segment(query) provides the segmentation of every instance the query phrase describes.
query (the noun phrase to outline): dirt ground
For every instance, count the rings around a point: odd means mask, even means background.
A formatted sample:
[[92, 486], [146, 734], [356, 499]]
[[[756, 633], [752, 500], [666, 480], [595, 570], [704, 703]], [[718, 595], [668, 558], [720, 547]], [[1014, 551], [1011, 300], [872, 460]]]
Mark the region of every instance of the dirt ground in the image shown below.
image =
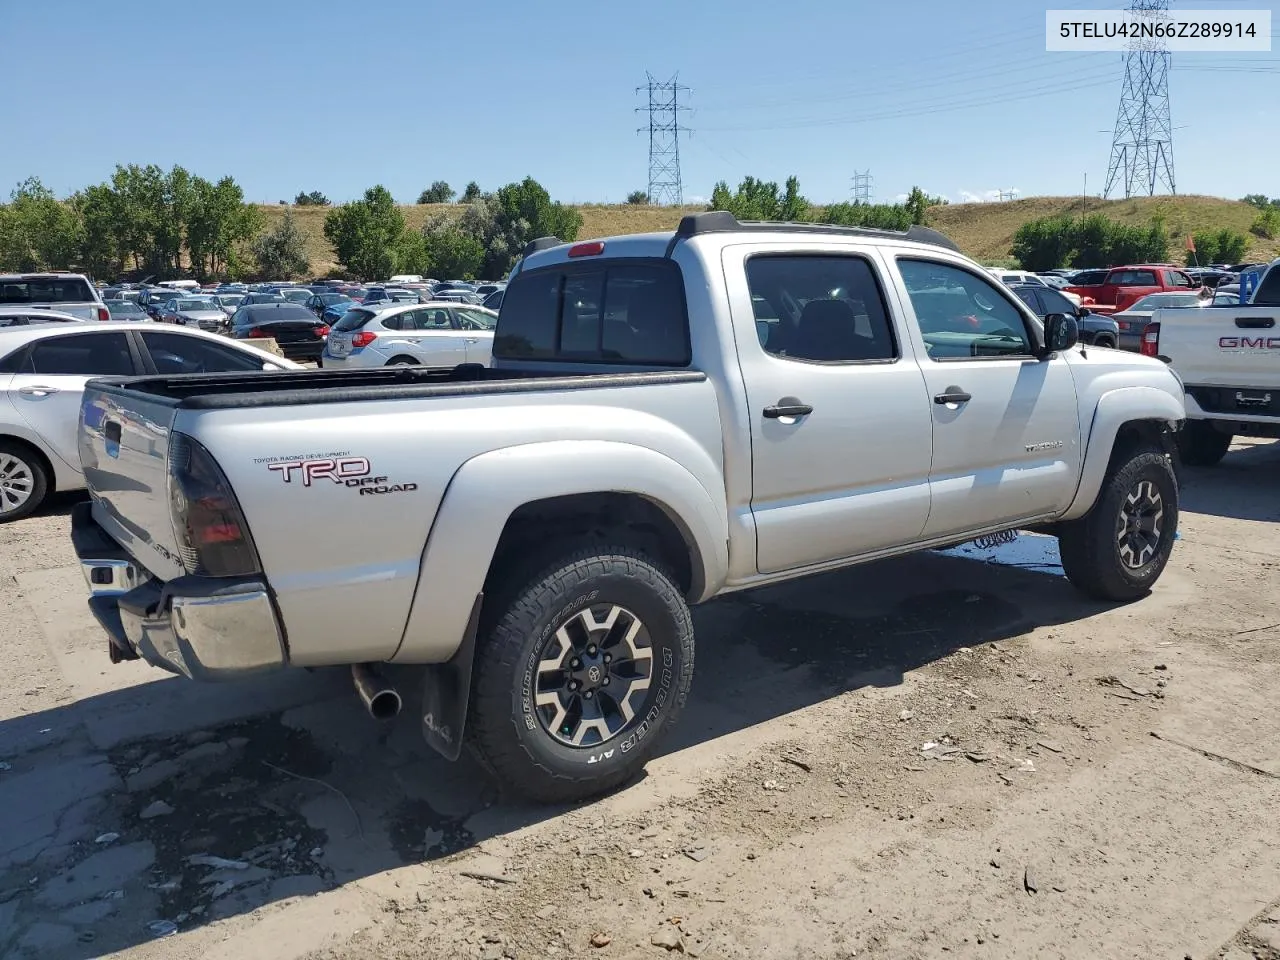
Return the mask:
[[[446, 764], [423, 746], [411, 709], [389, 728], [365, 717], [341, 672], [282, 674], [239, 686], [197, 687], [136, 663], [110, 665], [67, 539], [69, 499], [45, 514], [0, 528], [0, 633], [7, 649], [0, 686], [0, 956], [46, 960], [259, 960], [399, 958], [656, 958], [678, 953], [709, 958], [1280, 958], [1280, 590], [1280, 444], [1239, 444], [1218, 468], [1186, 472], [1179, 544], [1153, 596], [1116, 608], [1083, 600], [1060, 575], [1053, 541], [1032, 536], [986, 551], [971, 546], [880, 563], [719, 601], [697, 609], [698, 671], [685, 717], [641, 781], [603, 800], [562, 810], [506, 802], [470, 763]], [[412, 705], [412, 672], [400, 676]]]

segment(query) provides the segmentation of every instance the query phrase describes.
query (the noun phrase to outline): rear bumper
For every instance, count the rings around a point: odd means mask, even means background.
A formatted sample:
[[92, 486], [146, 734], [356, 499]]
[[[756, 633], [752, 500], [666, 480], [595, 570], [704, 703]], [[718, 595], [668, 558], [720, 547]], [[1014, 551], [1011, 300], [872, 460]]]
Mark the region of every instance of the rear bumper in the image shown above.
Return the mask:
[[288, 663], [284, 635], [265, 581], [258, 578], [232, 578], [182, 577], [164, 583], [134, 561], [93, 519], [91, 503], [78, 504], [72, 512], [72, 540], [91, 594], [89, 607], [108, 635], [113, 660], [141, 658], [152, 665], [192, 679], [211, 681], [234, 679], [278, 669]]
[[286, 359], [293, 360], [315, 360], [320, 358], [325, 348], [325, 341], [286, 342], [276, 341]]

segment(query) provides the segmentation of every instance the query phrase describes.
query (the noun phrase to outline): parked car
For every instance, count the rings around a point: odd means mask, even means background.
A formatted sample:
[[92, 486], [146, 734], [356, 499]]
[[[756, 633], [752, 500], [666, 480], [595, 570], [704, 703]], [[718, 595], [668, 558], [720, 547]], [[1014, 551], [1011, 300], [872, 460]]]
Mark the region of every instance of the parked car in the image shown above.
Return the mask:
[[288, 302], [300, 303], [305, 304], [314, 294], [308, 289], [304, 287], [291, 287], [287, 288], [282, 288], [275, 291]]
[[482, 305], [485, 298], [474, 292], [457, 288], [448, 288], [431, 294], [431, 299], [437, 301], [477, 305]]
[[992, 271], [1001, 281], [1010, 286], [1017, 285], [1032, 286], [1057, 290], [1077, 308], [1081, 305], [1083, 299], [1080, 295], [1065, 289], [1065, 285], [1061, 287], [1047, 279], [1026, 271], [998, 270], [1000, 271]]
[[273, 338], [287, 358], [294, 360], [314, 360], [320, 358], [330, 329], [301, 304], [284, 302], [246, 305], [238, 309], [231, 319], [231, 335], [237, 339]]
[[1100, 286], [1105, 280], [1110, 268], [1098, 268], [1096, 269], [1085, 269], [1074, 271], [1067, 276], [1068, 286], [1074, 288], [1083, 295], [1093, 296], [1091, 292], [1082, 291], [1078, 288], [1087, 288]]
[[421, 305], [401, 305], [380, 309], [362, 306], [349, 309], [330, 333], [320, 364], [327, 368], [375, 367], [393, 365], [420, 365], [432, 367], [453, 367], [463, 363], [489, 364], [497, 315], [479, 308], [432, 302]]
[[229, 317], [234, 314], [235, 310], [245, 301], [246, 294], [233, 292], [223, 292], [212, 295], [210, 299]]
[[434, 664], [413, 680], [424, 735], [434, 748], [455, 759], [466, 741], [507, 785], [532, 798], [565, 803], [610, 789], [636, 775], [678, 716], [692, 681], [695, 641], [689, 603], [864, 561], [1033, 526], [1057, 534], [1065, 575], [1091, 597], [1131, 602], [1152, 590], [1174, 547], [1179, 494], [1172, 463], [1172, 434], [1184, 416], [1180, 383], [1163, 362], [1117, 351], [1077, 349], [1075, 319], [1053, 316], [1044, 328], [1014, 294], [937, 232], [917, 227], [903, 233], [784, 224], [740, 224], [725, 212], [685, 216], [676, 231], [569, 244], [537, 240], [514, 272], [494, 340], [492, 369], [469, 364], [443, 372], [399, 368], [262, 375], [241, 390], [221, 377], [98, 381], [88, 390], [81, 446], [95, 499], [72, 513], [72, 539], [114, 654], [208, 681], [292, 666], [348, 665], [369, 712], [389, 717], [402, 701], [373, 663]]
[[259, 304], [282, 303], [288, 302], [284, 297], [274, 293], [254, 292], [246, 294], [240, 305], [241, 307]]
[[109, 319], [109, 312], [94, 287], [84, 275], [67, 273], [14, 273], [0, 275], [0, 306], [43, 307], [89, 320], [105, 321]]
[[109, 312], [110, 319], [118, 321], [149, 321], [150, 318], [144, 309], [135, 302], [123, 299], [109, 299], [104, 302]]
[[296, 365], [255, 348], [191, 329], [111, 322], [85, 323], [74, 317], [68, 322], [56, 322], [0, 329], [0, 462], [0, 523], [15, 520], [36, 510], [50, 492], [83, 489], [84, 478], [76, 434], [85, 382], [96, 376], [282, 370]]
[[1183, 383], [1186, 395], [1187, 421], [1177, 440], [1184, 463], [1200, 466], [1216, 465], [1226, 454], [1234, 435], [1280, 438], [1280, 370], [1275, 361], [1280, 352], [1275, 319], [1280, 308], [1280, 258], [1269, 265], [1249, 303], [1225, 311], [1158, 308], [1144, 331], [1140, 352], [1168, 361]]
[[17, 306], [0, 306], [0, 328], [72, 322], [86, 323], [82, 317], [58, 311], [41, 308], [32, 308]]
[[1210, 306], [1234, 306], [1240, 304], [1240, 287], [1237, 282], [1236, 284], [1225, 284], [1221, 285], [1215, 289]]
[[325, 308], [320, 319], [332, 328], [351, 309], [360, 305], [357, 302], [349, 300], [334, 303]]
[[182, 297], [168, 301], [161, 311], [161, 321], [185, 326], [195, 326], [207, 331], [214, 332], [221, 330], [226, 324], [226, 314], [218, 304], [209, 298]]
[[[1193, 281], [1183, 270], [1160, 264], [1147, 264], [1111, 268], [1101, 284], [1095, 286], [1072, 283], [1067, 291], [1092, 298], [1091, 310], [1096, 313], [1113, 313], [1126, 310], [1138, 300], [1150, 294], [1163, 292], [1186, 293], [1198, 291], [1202, 287]], [[1122, 326], [1122, 342], [1124, 330]]]
[[485, 298], [482, 305], [486, 309], [496, 312], [500, 310], [502, 305], [505, 293], [505, 288], [496, 291]]
[[1062, 291], [1029, 284], [1010, 284], [1010, 289], [1043, 321], [1049, 314], [1061, 314], [1075, 318], [1079, 329], [1079, 343], [1115, 349], [1119, 343], [1119, 329], [1115, 319], [1092, 314], [1087, 307], [1082, 307], [1070, 300]]
[[491, 284], [478, 285], [474, 292], [482, 298], [486, 298], [494, 293], [499, 292], [505, 288], [505, 284]]
[[327, 292], [318, 294], [314, 294], [306, 301], [305, 306], [317, 316], [322, 317], [328, 307], [340, 304], [354, 305], [354, 301], [349, 297], [340, 293]]
[[420, 303], [423, 299], [420, 295], [412, 291], [401, 288], [370, 286], [361, 301], [365, 304], [374, 304], [384, 302]]
[[1143, 332], [1154, 311], [1162, 307], [1199, 307], [1210, 303], [1209, 299], [1202, 296], [1197, 292], [1149, 294], [1134, 302], [1126, 309], [1112, 315], [1119, 327], [1120, 345], [1123, 350], [1139, 351]]

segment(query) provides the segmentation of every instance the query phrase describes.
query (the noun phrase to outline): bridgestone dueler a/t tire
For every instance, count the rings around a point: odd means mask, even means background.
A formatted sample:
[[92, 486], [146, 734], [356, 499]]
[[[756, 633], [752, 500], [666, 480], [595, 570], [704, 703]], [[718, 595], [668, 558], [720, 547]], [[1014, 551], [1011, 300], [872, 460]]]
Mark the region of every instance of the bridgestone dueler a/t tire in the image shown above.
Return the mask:
[[[504, 599], [494, 596], [500, 607], [484, 617], [485, 628], [477, 648], [467, 728], [470, 747], [501, 782], [522, 796], [545, 802], [566, 802], [592, 797], [624, 783], [641, 770], [665, 730], [673, 725], [686, 700], [694, 666], [694, 636], [688, 605], [665, 569], [642, 552], [630, 547], [605, 545], [581, 549], [548, 563]], [[652, 680], [634, 720], [611, 739], [595, 747], [573, 747], [557, 741], [544, 727], [533, 706], [537, 658], [549, 636], [580, 610], [611, 603], [632, 611], [645, 624], [653, 649]]]
[[[1076, 587], [1089, 596], [1100, 600], [1126, 602], [1145, 596], [1162, 573], [1172, 550], [1178, 523], [1178, 487], [1168, 456], [1152, 449], [1139, 449], [1113, 466], [1091, 511], [1083, 517], [1061, 524], [1058, 533], [1061, 563], [1067, 576]], [[1142, 480], [1150, 480], [1156, 487], [1163, 503], [1161, 534], [1152, 558], [1141, 567], [1132, 570], [1122, 561], [1117, 540], [1117, 526], [1122, 506], [1130, 491]]]
[[1228, 451], [1233, 438], [1233, 434], [1221, 432], [1208, 422], [1192, 420], [1186, 423], [1177, 440], [1179, 453], [1183, 463], [1190, 466], [1213, 466], [1220, 462]]

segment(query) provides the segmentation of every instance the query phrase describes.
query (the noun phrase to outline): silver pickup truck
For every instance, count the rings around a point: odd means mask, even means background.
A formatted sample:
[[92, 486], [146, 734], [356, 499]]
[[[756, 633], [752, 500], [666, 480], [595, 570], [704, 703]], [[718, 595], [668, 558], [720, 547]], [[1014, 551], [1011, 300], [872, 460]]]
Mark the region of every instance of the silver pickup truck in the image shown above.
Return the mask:
[[1056, 532], [1067, 576], [1090, 596], [1123, 602], [1143, 596], [1160, 576], [1174, 543], [1179, 497], [1169, 451], [1184, 412], [1180, 383], [1159, 360], [1077, 345], [1075, 318], [1050, 314], [1042, 324], [1011, 292], [939, 234], [738, 222], [726, 213], [688, 215], [676, 231], [568, 244], [534, 240], [511, 279], [497, 326], [492, 366], [96, 380], [87, 388], [79, 445], [91, 501], [73, 515], [73, 536], [112, 657], [144, 660], [195, 679], [222, 680], [292, 666], [351, 665], [359, 692], [375, 717], [394, 714], [402, 700], [377, 673], [377, 663], [426, 665], [420, 717], [427, 740], [450, 758], [466, 743], [500, 779], [532, 798], [566, 800], [604, 791], [635, 774], [683, 706], [693, 673], [694, 637], [688, 606], [727, 593], [1009, 529]]
[[96, 289], [84, 275], [69, 273], [23, 273], [19, 274], [0, 274], [0, 306], [17, 306], [51, 310], [75, 316], [81, 319], [106, 322], [112, 318]]

